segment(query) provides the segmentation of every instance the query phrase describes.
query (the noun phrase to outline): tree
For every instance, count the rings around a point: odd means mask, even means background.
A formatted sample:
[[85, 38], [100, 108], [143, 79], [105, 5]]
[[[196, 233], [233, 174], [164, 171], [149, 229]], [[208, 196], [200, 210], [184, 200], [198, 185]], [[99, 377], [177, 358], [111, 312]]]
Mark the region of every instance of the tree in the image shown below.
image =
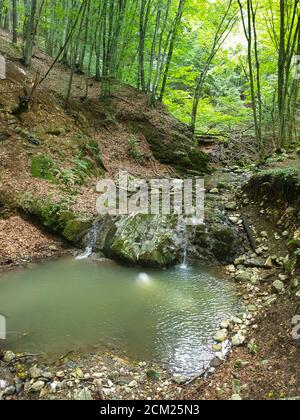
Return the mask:
[[212, 62], [218, 52], [226, 40], [233, 26], [236, 22], [236, 16], [234, 12], [231, 16], [230, 13], [232, 8], [233, 0], [230, 0], [227, 6], [220, 22], [216, 29], [211, 48], [202, 70], [197, 80], [194, 97], [193, 108], [192, 113], [191, 128], [193, 133], [195, 132], [197, 116], [199, 104], [205, 79], [210, 68]]

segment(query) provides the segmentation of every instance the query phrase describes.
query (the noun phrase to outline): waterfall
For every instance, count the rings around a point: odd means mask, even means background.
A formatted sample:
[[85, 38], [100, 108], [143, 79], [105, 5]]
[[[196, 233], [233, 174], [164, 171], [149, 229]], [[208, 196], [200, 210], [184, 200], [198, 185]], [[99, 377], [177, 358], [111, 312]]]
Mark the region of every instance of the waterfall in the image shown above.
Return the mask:
[[182, 260], [180, 266], [181, 269], [187, 269], [188, 265], [188, 257], [189, 241], [189, 237], [187, 225], [186, 221], [184, 217], [179, 217], [178, 220], [179, 229], [181, 237], [182, 249]]
[[83, 254], [76, 257], [76, 260], [83, 260], [87, 259], [92, 255], [93, 249], [97, 240], [98, 224], [98, 220], [95, 222], [94, 222], [92, 227], [88, 235], [87, 239], [87, 243], [86, 248]]

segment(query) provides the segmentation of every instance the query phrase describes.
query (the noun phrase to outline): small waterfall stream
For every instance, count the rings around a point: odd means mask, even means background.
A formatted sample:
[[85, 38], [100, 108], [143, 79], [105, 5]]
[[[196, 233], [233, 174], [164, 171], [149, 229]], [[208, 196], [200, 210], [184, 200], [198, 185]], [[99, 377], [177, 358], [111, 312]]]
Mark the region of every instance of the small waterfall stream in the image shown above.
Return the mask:
[[98, 221], [95, 221], [88, 235], [87, 239], [87, 243], [86, 248], [83, 254], [76, 257], [76, 260], [84, 260], [88, 258], [92, 255], [93, 251], [93, 249], [97, 240], [98, 225]]
[[187, 226], [186, 221], [183, 219], [181, 219], [181, 220], [183, 224], [182, 232], [183, 236], [182, 241], [183, 245], [182, 246], [183, 251], [182, 260], [180, 267], [183, 269], [187, 269], [188, 265], [188, 254], [189, 242], [189, 238]]
[[183, 217], [178, 217], [178, 224], [177, 228], [178, 228], [179, 239], [182, 251], [182, 257], [180, 267], [181, 269], [186, 270], [188, 267], [188, 259], [190, 243], [190, 238], [188, 226], [188, 223], [185, 217], [181, 216]]

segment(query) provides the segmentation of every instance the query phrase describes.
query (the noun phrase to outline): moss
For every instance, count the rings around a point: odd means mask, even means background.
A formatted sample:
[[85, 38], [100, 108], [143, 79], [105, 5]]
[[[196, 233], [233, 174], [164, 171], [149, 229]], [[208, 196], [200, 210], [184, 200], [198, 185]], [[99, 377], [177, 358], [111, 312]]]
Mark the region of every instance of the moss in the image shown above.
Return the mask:
[[48, 197], [47, 199], [43, 200], [38, 199], [30, 195], [26, 195], [20, 198], [20, 206], [22, 210], [31, 215], [36, 217], [45, 227], [49, 228], [54, 232], [61, 235], [72, 243], [79, 243], [84, 235], [85, 235], [92, 224], [92, 218], [86, 215], [84, 215], [68, 210], [66, 202], [62, 200], [59, 202], [55, 202], [52, 197]]
[[288, 247], [291, 251], [295, 251], [300, 248], [300, 239], [293, 239], [288, 242]]
[[54, 173], [55, 167], [54, 163], [52, 159], [46, 156], [40, 155], [39, 155], [32, 158], [30, 171], [32, 176], [36, 178], [47, 180], [53, 182], [55, 181], [55, 177]]
[[83, 236], [88, 232], [92, 225], [92, 220], [88, 218], [80, 217], [75, 217], [74, 219], [67, 222], [65, 228], [63, 232], [63, 236], [68, 240], [71, 242], [76, 243], [80, 242]]
[[108, 235], [105, 250], [108, 255], [117, 259], [131, 263], [137, 263], [144, 266], [160, 267], [164, 267], [169, 265], [176, 261], [177, 256], [175, 251], [176, 247], [174, 243], [174, 231], [177, 225], [177, 218], [172, 216], [164, 217], [158, 217], [150, 215], [139, 215], [131, 216], [121, 219], [117, 224], [116, 229], [112, 229], [112, 232]]

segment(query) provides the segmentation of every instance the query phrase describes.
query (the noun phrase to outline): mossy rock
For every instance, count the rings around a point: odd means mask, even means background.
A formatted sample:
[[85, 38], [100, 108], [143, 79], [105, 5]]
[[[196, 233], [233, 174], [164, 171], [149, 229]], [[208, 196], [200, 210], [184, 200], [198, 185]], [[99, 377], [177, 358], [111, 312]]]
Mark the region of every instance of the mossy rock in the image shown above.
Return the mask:
[[177, 241], [176, 233], [177, 219], [175, 216], [163, 216], [143, 215], [140, 214], [121, 218], [111, 230], [107, 237], [105, 248], [106, 253], [111, 257], [124, 262], [145, 266], [158, 267], [166, 267], [176, 262], [180, 253], [180, 245]]
[[67, 222], [65, 228], [62, 233], [65, 238], [71, 242], [75, 243], [79, 243], [83, 237], [87, 234], [92, 225], [92, 220], [88, 218], [80, 217], [76, 217]]
[[[177, 122], [174, 126], [172, 130], [166, 130], [162, 127], [157, 127], [148, 121], [146, 120], [139, 123], [139, 128], [145, 136], [150, 146], [152, 152], [156, 159], [166, 164], [172, 165], [180, 175], [187, 175], [201, 176], [211, 172], [208, 155], [198, 150], [197, 144], [188, 128], [184, 125]], [[187, 171], [193, 171], [190, 173]]]
[[92, 218], [88, 215], [79, 214], [75, 212], [68, 210], [67, 205], [64, 201], [57, 202], [51, 197], [46, 197], [48, 198], [43, 200], [29, 195], [22, 196], [19, 201], [19, 205], [23, 211], [32, 216], [36, 217], [39, 221], [41, 223], [52, 231], [62, 236], [69, 241], [75, 244], [79, 244], [83, 237], [92, 226]]

